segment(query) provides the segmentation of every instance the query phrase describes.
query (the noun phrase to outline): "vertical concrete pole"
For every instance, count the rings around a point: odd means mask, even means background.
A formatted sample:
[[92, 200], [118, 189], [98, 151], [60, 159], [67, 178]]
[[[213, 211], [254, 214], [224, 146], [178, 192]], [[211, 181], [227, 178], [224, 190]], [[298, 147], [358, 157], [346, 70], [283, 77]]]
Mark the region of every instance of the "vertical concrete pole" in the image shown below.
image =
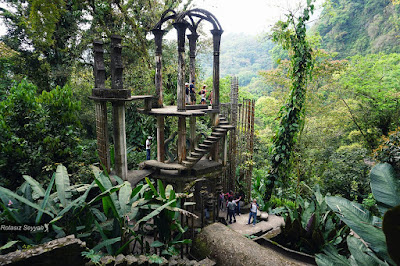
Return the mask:
[[186, 111], [185, 96], [186, 95], [185, 86], [185, 33], [188, 25], [182, 22], [178, 22], [173, 24], [177, 31], [177, 36], [178, 36], [177, 40], [178, 44], [178, 66], [177, 89], [177, 110], [180, 111]]
[[[230, 171], [231, 175], [229, 181], [229, 185], [230, 189], [234, 189], [235, 182], [236, 176], [235, 178], [236, 173], [237, 161], [237, 146], [238, 138], [237, 133], [238, 133], [237, 129], [238, 109], [238, 81], [237, 77], [233, 77], [231, 83], [231, 100], [230, 98], [231, 106], [231, 125], [234, 126], [234, 129], [230, 131]], [[239, 115], [240, 117], [240, 112]]]
[[[101, 164], [105, 167], [108, 172], [110, 171], [110, 158], [109, 151], [108, 134], [107, 111], [107, 101], [95, 101], [96, 130], [97, 138], [97, 148], [100, 159]], [[95, 82], [95, 88], [105, 89], [105, 74], [103, 42], [100, 40], [96, 40], [93, 42], [94, 64], [94, 69], [93, 67]]]
[[[127, 177], [127, 165], [126, 142], [125, 112], [125, 101], [116, 101], [112, 103], [113, 126], [115, 162], [116, 174], [125, 181]], [[122, 51], [122, 47], [121, 43], [122, 39], [120, 36], [113, 35], [111, 38], [111, 67], [112, 85], [112, 89], [117, 90], [123, 90], [123, 79], [122, 75], [123, 69], [121, 53]]]
[[190, 82], [192, 82], [192, 80], [197, 80], [195, 79], [195, 75], [196, 51], [196, 43], [199, 36], [198, 34], [194, 33], [187, 35], [187, 36], [189, 40], [189, 59], [190, 57], [189, 66], [190, 78]]
[[[155, 52], [156, 70], [155, 76], [156, 98], [157, 104], [156, 102], [156, 107], [160, 108], [163, 107], [163, 99], [162, 76], [162, 38], [165, 32], [165, 31], [159, 29], [155, 29], [151, 31], [155, 37], [155, 44], [156, 48]], [[165, 155], [164, 146], [164, 140], [165, 116], [158, 116], [157, 119], [157, 160], [160, 162], [164, 162]]]
[[214, 29], [215, 30], [211, 30], [211, 32], [213, 36], [213, 50], [214, 48], [213, 57], [213, 97], [212, 108], [215, 109], [219, 110], [220, 106], [219, 93], [219, 89], [220, 67], [220, 62], [219, 58], [220, 52], [220, 42], [223, 31]]
[[[188, 81], [192, 82], [192, 80], [195, 80], [195, 67], [196, 59], [195, 61], [196, 55], [196, 43], [199, 36], [198, 34], [194, 33], [191, 34], [187, 36], [189, 40], [189, 59], [190, 57], [189, 66], [190, 80]], [[195, 145], [197, 144], [193, 141], [195, 141], [196, 133], [196, 118], [194, 117], [190, 117], [190, 135], [191, 151], [194, 151]]]
[[156, 93], [157, 107], [159, 108], [163, 106], [163, 102], [162, 73], [162, 39], [165, 32], [165, 31], [158, 29], [153, 29], [152, 32], [155, 37], [155, 60], [156, 66], [155, 81]]
[[182, 161], [186, 159], [186, 121], [185, 117], [179, 116], [178, 119], [178, 162], [181, 163], [182, 163]]
[[165, 124], [165, 117], [163, 116], [157, 116], [157, 161], [162, 162], [164, 162], [165, 155], [164, 144], [164, 140], [165, 136], [164, 132]]

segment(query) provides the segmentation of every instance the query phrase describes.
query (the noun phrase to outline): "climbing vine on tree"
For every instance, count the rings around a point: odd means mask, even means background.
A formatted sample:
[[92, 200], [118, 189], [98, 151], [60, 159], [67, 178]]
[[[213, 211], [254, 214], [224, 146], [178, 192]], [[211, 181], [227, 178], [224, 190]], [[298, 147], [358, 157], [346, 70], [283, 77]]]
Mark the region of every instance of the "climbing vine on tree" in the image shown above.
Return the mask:
[[277, 179], [285, 180], [291, 168], [291, 157], [295, 143], [304, 123], [304, 105], [306, 97], [306, 88], [313, 66], [312, 50], [306, 38], [306, 23], [309, 19], [314, 9], [314, 5], [312, 4], [312, 0], [308, 0], [301, 16], [296, 19], [295, 14], [291, 13], [287, 15], [287, 22], [280, 21], [276, 24], [272, 35], [272, 39], [283, 46], [283, 48], [289, 50], [291, 65], [290, 75], [291, 83], [291, 92], [286, 104], [280, 110], [279, 117], [280, 123], [275, 136], [273, 137], [273, 141], [270, 160], [271, 164], [271, 168], [266, 177], [268, 180], [264, 197], [265, 202], [269, 200]]

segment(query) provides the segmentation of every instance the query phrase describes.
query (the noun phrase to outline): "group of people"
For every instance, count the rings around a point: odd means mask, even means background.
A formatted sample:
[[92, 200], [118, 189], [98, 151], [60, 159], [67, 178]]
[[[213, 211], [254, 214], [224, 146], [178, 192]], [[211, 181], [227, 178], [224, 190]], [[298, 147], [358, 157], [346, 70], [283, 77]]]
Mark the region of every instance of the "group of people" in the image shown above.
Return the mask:
[[[235, 223], [236, 221], [236, 215], [241, 215], [240, 210], [240, 201], [242, 198], [242, 196], [238, 194], [235, 195], [232, 190], [227, 193], [221, 192], [218, 199], [218, 204], [219, 208], [223, 211], [226, 205], [227, 215], [226, 219], [228, 220], [229, 218], [229, 224]], [[253, 199], [252, 204], [251, 202], [250, 208], [249, 219], [247, 224], [251, 224], [251, 220], [253, 217], [253, 226], [255, 226], [256, 222], [257, 214], [257, 210], [259, 210], [259, 206], [256, 199]]]
[[[187, 105], [195, 105], [196, 103], [196, 93], [195, 84], [194, 86], [195, 81], [193, 80], [192, 79], [192, 83], [185, 83], [186, 94], [185, 101]], [[207, 99], [206, 94], [207, 94], [206, 85], [203, 85], [202, 89], [199, 92], [199, 94], [201, 98], [201, 104], [205, 105], [207, 104], [206, 99]], [[211, 105], [212, 103], [212, 91], [209, 96], [210, 102]]]

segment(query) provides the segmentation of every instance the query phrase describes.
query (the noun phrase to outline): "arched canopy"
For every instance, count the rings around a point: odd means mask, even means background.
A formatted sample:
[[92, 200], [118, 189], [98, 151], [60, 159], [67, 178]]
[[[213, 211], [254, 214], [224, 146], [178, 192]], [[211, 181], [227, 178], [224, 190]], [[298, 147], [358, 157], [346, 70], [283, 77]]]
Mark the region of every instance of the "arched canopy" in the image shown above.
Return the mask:
[[204, 20], [210, 22], [213, 26], [213, 30], [223, 31], [219, 22], [213, 14], [206, 10], [202, 9], [194, 9], [178, 13], [173, 10], [169, 9], [163, 13], [159, 22], [155, 25], [154, 29], [158, 29], [161, 30], [162, 25], [169, 20], [174, 20], [175, 23], [183, 23], [187, 24], [188, 28], [192, 33], [196, 33], [199, 24]]

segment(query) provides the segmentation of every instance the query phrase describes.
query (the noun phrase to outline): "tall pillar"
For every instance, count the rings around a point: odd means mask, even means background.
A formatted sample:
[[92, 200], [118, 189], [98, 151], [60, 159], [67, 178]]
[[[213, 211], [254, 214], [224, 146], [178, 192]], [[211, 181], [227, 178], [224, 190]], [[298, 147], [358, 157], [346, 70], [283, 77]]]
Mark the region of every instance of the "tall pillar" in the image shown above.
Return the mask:
[[[127, 165], [126, 142], [125, 119], [125, 101], [114, 101], [112, 104], [113, 126], [114, 144], [115, 162], [116, 174], [125, 181], [127, 177]], [[112, 90], [123, 90], [123, 81], [122, 74], [123, 70], [122, 59], [121, 55], [122, 47], [121, 43], [122, 39], [120, 36], [113, 35], [111, 38], [111, 64]]]
[[186, 159], [186, 121], [185, 117], [180, 116], [179, 118], [178, 116], [178, 162], [181, 163], [182, 163], [182, 161]]
[[162, 107], [163, 105], [163, 98], [162, 77], [162, 38], [165, 32], [165, 31], [158, 29], [153, 29], [152, 32], [154, 34], [155, 38], [155, 61], [156, 65], [155, 80], [156, 94], [155, 94], [157, 102], [157, 106], [155, 107]]
[[193, 152], [195, 148], [196, 142], [195, 144], [196, 134], [196, 117], [192, 116], [189, 121], [190, 125], [190, 135], [191, 151]]
[[[155, 53], [156, 71], [155, 76], [156, 98], [156, 107], [162, 108], [163, 106], [162, 70], [162, 38], [165, 32], [160, 29], [153, 29], [152, 32], [155, 37], [155, 47], [156, 45]], [[165, 153], [164, 148], [164, 139], [165, 117], [160, 115], [157, 119], [157, 160], [160, 162], [164, 162]]]
[[165, 121], [165, 117], [163, 116], [157, 116], [157, 161], [162, 162], [164, 162], [165, 157], [164, 142], [165, 134], [164, 136]]
[[[101, 164], [105, 167], [108, 172], [110, 171], [110, 158], [109, 151], [108, 134], [107, 111], [107, 101], [95, 101], [96, 130], [97, 138], [97, 150], [100, 158]], [[105, 89], [105, 72], [104, 59], [103, 57], [104, 51], [102, 46], [103, 42], [99, 40], [95, 40], [93, 43], [94, 63], [94, 68], [95, 88]]]
[[178, 47], [178, 66], [177, 89], [177, 110], [180, 111], [186, 111], [185, 94], [186, 96], [185, 83], [185, 60], [184, 62], [185, 56], [185, 33], [188, 25], [182, 22], [178, 22], [173, 24], [177, 31], [178, 39], [177, 37]]
[[196, 53], [196, 43], [199, 36], [198, 34], [194, 33], [191, 34], [187, 36], [189, 40], [189, 56], [190, 60], [189, 64], [190, 78], [190, 82], [193, 80], [195, 80], [195, 65], [196, 59], [195, 61]]
[[214, 48], [213, 57], [213, 91], [212, 108], [215, 109], [219, 110], [220, 105], [219, 96], [219, 89], [220, 67], [220, 62], [219, 58], [220, 52], [220, 42], [223, 31], [214, 29], [215, 30], [211, 30], [211, 32], [213, 36], [213, 50]]

